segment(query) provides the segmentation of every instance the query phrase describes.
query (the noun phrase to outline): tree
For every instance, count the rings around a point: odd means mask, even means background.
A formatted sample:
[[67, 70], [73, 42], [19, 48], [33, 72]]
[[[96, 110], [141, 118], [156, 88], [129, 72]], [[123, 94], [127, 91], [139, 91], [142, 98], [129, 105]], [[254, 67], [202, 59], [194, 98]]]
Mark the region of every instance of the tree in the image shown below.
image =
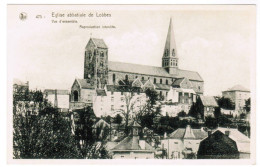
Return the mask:
[[113, 122], [114, 123], [121, 125], [119, 124], [121, 124], [123, 119], [120, 115], [121, 114], [117, 114], [114, 119]]
[[148, 97], [150, 106], [153, 107], [159, 99], [159, 94], [154, 90], [150, 89], [146, 89], [145, 92], [146, 96]]
[[39, 113], [36, 115], [31, 115], [29, 111], [29, 107], [25, 105], [24, 112], [26, 115], [14, 112], [13, 117], [13, 152], [14, 158], [31, 159], [41, 159], [46, 158], [51, 159], [56, 158], [60, 159], [67, 158], [65, 159], [74, 158], [83, 158], [82, 154], [76, 144], [76, 140], [74, 138], [71, 134], [71, 122], [67, 118], [63, 116], [55, 109], [49, 106], [44, 104], [42, 93], [39, 91], [35, 91], [30, 93], [30, 99], [34, 103], [38, 103]]
[[246, 100], [245, 101], [245, 110], [248, 112], [250, 112], [251, 108], [251, 98], [250, 98]]
[[183, 117], [187, 116], [186, 112], [184, 112], [183, 110], [176, 115], [179, 117]]
[[217, 101], [219, 107], [224, 109], [233, 110], [235, 109], [235, 105], [231, 100], [230, 98], [220, 97], [222, 98], [218, 98]]

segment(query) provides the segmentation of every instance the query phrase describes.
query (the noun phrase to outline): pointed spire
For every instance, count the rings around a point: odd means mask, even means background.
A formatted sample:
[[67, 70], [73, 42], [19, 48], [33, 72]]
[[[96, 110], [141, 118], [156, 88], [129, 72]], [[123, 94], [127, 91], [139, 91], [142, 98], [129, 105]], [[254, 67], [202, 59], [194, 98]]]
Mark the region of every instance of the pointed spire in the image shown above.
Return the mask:
[[[170, 18], [170, 22], [167, 36], [166, 41], [164, 52], [164, 56], [162, 57], [169, 57], [176, 56], [176, 47], [175, 41], [173, 28], [172, 23], [172, 18]], [[173, 53], [174, 51], [175, 53]]]

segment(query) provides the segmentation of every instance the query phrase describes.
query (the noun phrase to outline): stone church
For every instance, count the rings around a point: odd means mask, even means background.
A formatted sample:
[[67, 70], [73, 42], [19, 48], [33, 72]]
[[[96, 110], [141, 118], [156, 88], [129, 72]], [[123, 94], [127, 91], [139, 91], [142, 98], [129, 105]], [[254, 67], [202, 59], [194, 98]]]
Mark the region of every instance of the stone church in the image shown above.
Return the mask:
[[125, 85], [130, 85], [133, 87], [137, 87], [141, 88], [135, 90], [155, 89], [160, 96], [166, 98], [171, 87], [178, 88], [193, 89], [196, 94], [199, 95], [203, 94], [204, 82], [198, 72], [179, 69], [178, 56], [172, 26], [172, 21], [170, 21], [164, 49], [162, 52], [162, 67], [117, 62], [108, 61], [109, 52], [106, 44], [103, 39], [90, 38], [85, 48], [84, 63], [84, 79], [75, 79], [71, 89], [71, 108], [78, 108], [93, 103], [93, 96], [97, 95], [97, 90], [102, 92], [103, 89], [109, 86], [110, 89], [120, 91], [125, 91], [119, 89], [120, 86]]

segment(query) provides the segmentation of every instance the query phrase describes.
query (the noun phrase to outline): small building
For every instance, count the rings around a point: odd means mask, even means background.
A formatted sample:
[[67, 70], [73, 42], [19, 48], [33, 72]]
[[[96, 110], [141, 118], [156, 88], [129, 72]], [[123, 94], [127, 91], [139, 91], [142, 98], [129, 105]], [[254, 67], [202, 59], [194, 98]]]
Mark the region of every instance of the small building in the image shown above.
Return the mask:
[[[187, 115], [189, 111], [191, 106], [195, 101], [196, 103], [196, 96], [197, 96], [195, 92], [192, 88], [191, 86], [189, 87], [186, 85], [190, 85], [189, 82], [186, 78], [180, 78], [182, 79], [178, 79], [178, 85], [175, 81], [174, 83], [167, 94], [166, 101], [162, 103], [161, 107], [162, 112], [160, 113], [164, 116], [169, 115], [167, 116], [176, 117], [180, 112], [184, 111]], [[180, 88], [183, 86], [185, 88]]]
[[92, 106], [93, 100], [93, 96], [95, 93], [95, 87], [90, 83], [87, 80], [83, 79], [75, 79], [75, 80], [71, 88], [71, 92], [70, 105], [69, 109], [78, 109], [83, 108], [88, 106]]
[[229, 137], [229, 132], [225, 131], [227, 132], [224, 133], [219, 130], [216, 130], [215, 132], [211, 134], [210, 131], [208, 137], [202, 140], [200, 143], [197, 156], [198, 159], [238, 159], [239, 157], [239, 153], [237, 145], [235, 141]]
[[198, 104], [200, 107], [202, 111], [201, 112], [203, 118], [210, 116], [210, 117], [214, 117], [215, 108], [219, 106], [218, 105], [214, 97], [212, 96], [201, 96], [203, 95], [199, 96], [198, 103]]
[[69, 108], [70, 95], [68, 90], [54, 89], [45, 89], [44, 92], [44, 98], [48, 100], [47, 101], [51, 103], [53, 107], [60, 108], [58, 109], [64, 110], [68, 110]]
[[245, 135], [238, 130], [239, 129], [231, 128], [226, 128], [220, 127], [216, 129], [220, 131], [223, 133], [228, 134], [229, 137], [236, 142], [239, 153], [239, 159], [249, 159], [250, 157], [250, 138]]
[[141, 127], [138, 123], [134, 122], [133, 123], [131, 126], [132, 127], [130, 135], [125, 138], [114, 147], [111, 150], [113, 159], [154, 159], [155, 151], [155, 149], [146, 142], [146, 141], [139, 138], [139, 132]]
[[232, 102], [235, 103], [235, 110], [243, 110], [245, 105], [245, 100], [248, 100], [250, 97], [250, 90], [247, 89], [240, 85], [236, 85], [231, 88], [227, 90], [222, 92], [222, 95], [223, 97], [231, 99]]
[[167, 136], [166, 138], [161, 141], [162, 145], [162, 148], [167, 150], [168, 158], [171, 159], [181, 159], [196, 158], [196, 156], [200, 142], [203, 138], [207, 137], [207, 132], [206, 132], [202, 129], [192, 129], [190, 125], [186, 125], [188, 126], [185, 128], [179, 128], [172, 133]]
[[135, 112], [140, 110], [145, 103], [146, 103], [147, 99], [146, 95], [141, 87], [133, 84], [129, 85], [105, 85], [104, 89], [96, 89], [96, 90], [93, 96], [93, 110], [97, 117], [106, 116], [114, 116], [121, 113], [127, 110], [127, 105], [131, 106], [131, 111], [130, 115], [131, 115]]

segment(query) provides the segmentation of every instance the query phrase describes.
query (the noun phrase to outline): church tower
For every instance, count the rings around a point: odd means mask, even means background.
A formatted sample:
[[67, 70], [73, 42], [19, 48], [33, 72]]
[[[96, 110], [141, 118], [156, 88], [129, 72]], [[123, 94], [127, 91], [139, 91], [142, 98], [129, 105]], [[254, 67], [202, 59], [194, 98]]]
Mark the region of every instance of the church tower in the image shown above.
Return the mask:
[[167, 36], [165, 45], [164, 52], [162, 59], [162, 67], [170, 74], [177, 75], [178, 73], [178, 58], [176, 52], [176, 46], [175, 42], [173, 29], [172, 24], [172, 19], [170, 19], [170, 22]]
[[103, 39], [90, 38], [85, 48], [84, 68], [84, 79], [86, 79], [88, 83], [92, 85], [96, 88], [104, 88], [105, 84], [107, 84], [108, 78], [108, 48], [103, 40]]

